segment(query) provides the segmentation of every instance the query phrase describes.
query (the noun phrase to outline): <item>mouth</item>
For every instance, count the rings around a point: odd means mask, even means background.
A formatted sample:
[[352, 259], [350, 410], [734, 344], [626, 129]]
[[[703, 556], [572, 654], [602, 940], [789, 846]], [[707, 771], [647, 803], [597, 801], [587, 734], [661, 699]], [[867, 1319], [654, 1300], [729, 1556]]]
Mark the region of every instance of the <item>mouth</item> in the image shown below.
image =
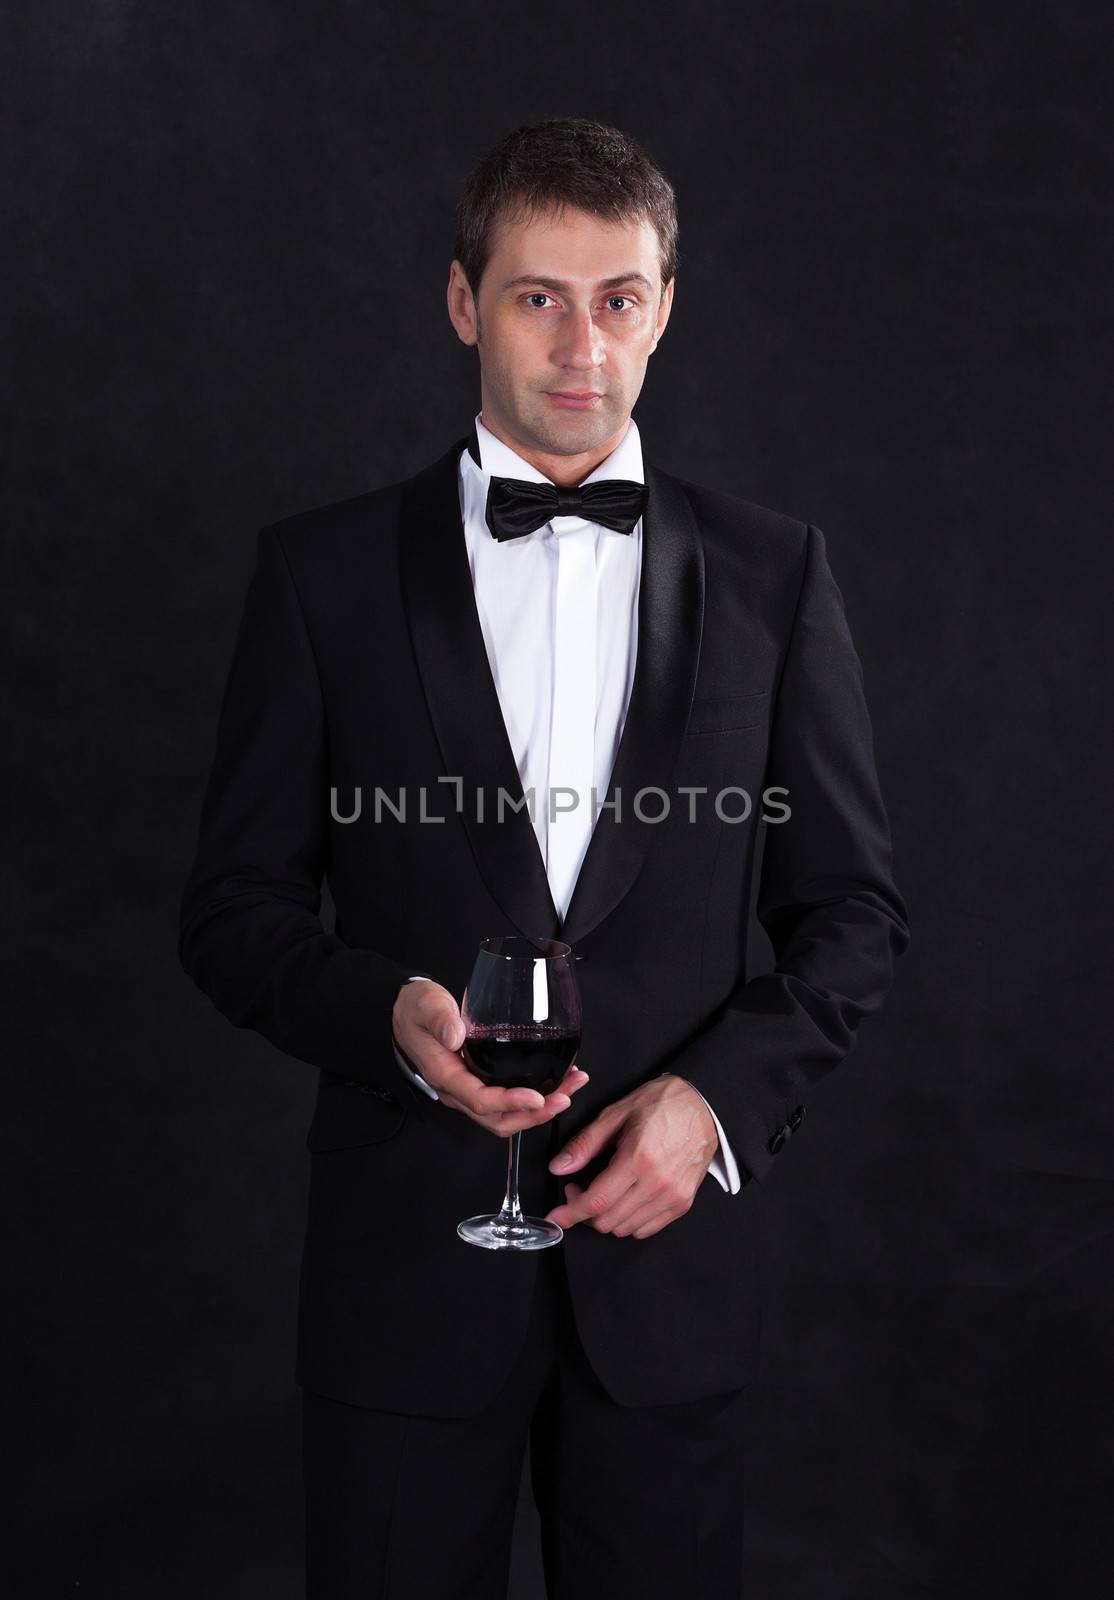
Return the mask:
[[592, 391], [582, 392], [549, 392], [548, 397], [558, 406], [568, 409], [590, 409], [602, 396], [600, 392]]

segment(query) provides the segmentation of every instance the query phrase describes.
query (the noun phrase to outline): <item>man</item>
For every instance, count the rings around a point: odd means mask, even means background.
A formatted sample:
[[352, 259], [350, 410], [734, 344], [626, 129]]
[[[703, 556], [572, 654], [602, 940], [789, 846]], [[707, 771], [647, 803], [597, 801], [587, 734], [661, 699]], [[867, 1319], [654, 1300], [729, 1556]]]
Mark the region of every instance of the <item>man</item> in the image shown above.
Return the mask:
[[[319, 1069], [298, 1334], [297, 1381], [303, 1386], [308, 1590], [312, 1600], [360, 1595], [503, 1596], [520, 1469], [528, 1445], [550, 1597], [740, 1594], [743, 1396], [756, 1371], [760, 1318], [758, 1214], [748, 1200], [803, 1121], [809, 1089], [849, 1052], [859, 1020], [881, 1006], [909, 936], [875, 770], [861, 671], [818, 529], [672, 475], [647, 460], [631, 412], [672, 308], [677, 254], [674, 191], [645, 151], [618, 130], [575, 118], [517, 128], [473, 172], [461, 196], [447, 310], [459, 338], [479, 351], [481, 407], [469, 431], [416, 477], [264, 528], [225, 693], [195, 862], [183, 898], [180, 952], [187, 971], [227, 1017]], [[463, 1065], [460, 1005], [480, 940], [503, 931], [572, 944], [585, 1015], [579, 1061], [552, 1095], [483, 1086]], [[456, 1222], [496, 1204], [508, 1136], [520, 1128], [522, 1206], [563, 1226], [563, 1242], [535, 1254], [468, 1248]], [[747, 976], [746, 925], [760, 818], [766, 830], [757, 909], [776, 956], [772, 972]], [[325, 874], [337, 909], [332, 933], [319, 920]]]

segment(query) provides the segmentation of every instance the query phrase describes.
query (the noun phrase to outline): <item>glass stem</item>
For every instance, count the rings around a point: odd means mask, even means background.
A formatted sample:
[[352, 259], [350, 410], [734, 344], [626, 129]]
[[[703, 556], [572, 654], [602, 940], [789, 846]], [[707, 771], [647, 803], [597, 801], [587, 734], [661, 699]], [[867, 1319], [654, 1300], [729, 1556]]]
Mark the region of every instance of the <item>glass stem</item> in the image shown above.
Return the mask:
[[508, 1157], [506, 1190], [501, 1210], [496, 1220], [500, 1226], [522, 1226], [523, 1216], [519, 1199], [518, 1184], [519, 1150], [522, 1129], [512, 1135], [508, 1143]]

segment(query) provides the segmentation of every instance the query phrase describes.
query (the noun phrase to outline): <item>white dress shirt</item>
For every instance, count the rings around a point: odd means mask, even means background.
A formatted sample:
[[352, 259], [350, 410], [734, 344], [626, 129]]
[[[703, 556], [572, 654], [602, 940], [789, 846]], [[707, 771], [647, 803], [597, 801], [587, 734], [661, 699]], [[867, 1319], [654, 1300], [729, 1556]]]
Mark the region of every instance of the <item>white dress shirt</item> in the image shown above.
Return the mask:
[[[543, 483], [552, 481], [483, 426], [480, 413], [474, 418], [482, 469], [466, 447], [457, 465], [460, 506], [475, 599], [488, 657], [524, 794], [535, 791], [532, 820], [556, 909], [564, 918], [593, 830], [592, 787], [601, 805], [606, 797], [630, 699], [636, 660], [642, 545], [642, 520], [626, 535], [574, 515], [558, 515], [531, 534], [504, 541], [494, 539], [486, 523], [486, 499], [491, 474]], [[632, 417], [622, 441], [582, 482], [614, 478], [645, 482], [639, 431]], [[737, 1163], [718, 1119], [709, 1105], [720, 1143], [707, 1171], [731, 1194], [742, 1189]], [[438, 1094], [395, 1049], [396, 1059], [405, 1075], [433, 1099]]]

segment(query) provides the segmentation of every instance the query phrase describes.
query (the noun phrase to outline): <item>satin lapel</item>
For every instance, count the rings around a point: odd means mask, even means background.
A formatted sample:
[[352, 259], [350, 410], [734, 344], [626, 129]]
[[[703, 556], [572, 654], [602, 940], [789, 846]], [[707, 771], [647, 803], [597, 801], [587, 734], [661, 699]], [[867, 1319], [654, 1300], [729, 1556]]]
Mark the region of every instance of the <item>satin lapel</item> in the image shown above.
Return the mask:
[[[527, 808], [516, 810], [506, 801], [500, 822], [497, 797], [500, 789], [522, 805], [523, 790], [490, 667], [474, 595], [460, 511], [456, 463], [468, 441], [463, 437], [441, 458], [405, 484], [400, 516], [400, 576], [403, 600], [420, 677], [443, 760], [442, 776], [461, 779], [462, 821], [481, 875], [513, 926], [528, 937], [556, 938], [559, 924], [539, 846]], [[429, 799], [429, 810], [451, 817], [457, 791], [452, 784], [444, 784]], [[502, 930], [478, 929], [477, 939]], [[483, 815], [479, 815], [477, 796], [482, 789]]]
[[[638, 635], [635, 673], [628, 710], [606, 800], [621, 796], [621, 820], [616, 822], [614, 810], [601, 808], [558, 938], [575, 945], [612, 911], [632, 888], [658, 829], [666, 823], [643, 822], [635, 815], [633, 803], [638, 790], [657, 786], [667, 792], [671, 809], [687, 800], [669, 792], [669, 783], [678, 757], [697, 676], [704, 608], [704, 552], [692, 506], [675, 478], [643, 460], [649, 495], [642, 523], [642, 561], [638, 606]], [[660, 796], [647, 794], [641, 805], [648, 817], [657, 817], [664, 807]]]
[[[667, 791], [671, 808], [684, 798], [668, 793], [697, 677], [704, 607], [704, 550], [690, 503], [675, 478], [643, 461], [649, 496], [643, 519], [636, 667], [630, 702], [606, 800], [621, 794], [621, 821], [611, 809], [600, 809], [563, 925], [554, 906], [540, 850], [528, 813], [506, 805], [500, 823], [496, 803], [500, 787], [519, 804], [524, 794], [491, 671], [476, 607], [460, 515], [456, 462], [468, 439], [461, 439], [441, 458], [406, 484], [401, 511], [400, 576], [415, 656], [447, 776], [458, 776], [464, 786], [462, 819], [480, 873], [512, 923], [527, 936], [580, 941], [616, 907], [633, 886], [660, 824], [639, 820], [632, 805], [638, 790], [657, 787]], [[661, 797], [646, 795], [643, 808], [650, 818], [661, 811]], [[454, 789], [446, 784], [440, 811], [448, 812]], [[475, 796], [484, 790], [484, 820], [478, 818]]]

